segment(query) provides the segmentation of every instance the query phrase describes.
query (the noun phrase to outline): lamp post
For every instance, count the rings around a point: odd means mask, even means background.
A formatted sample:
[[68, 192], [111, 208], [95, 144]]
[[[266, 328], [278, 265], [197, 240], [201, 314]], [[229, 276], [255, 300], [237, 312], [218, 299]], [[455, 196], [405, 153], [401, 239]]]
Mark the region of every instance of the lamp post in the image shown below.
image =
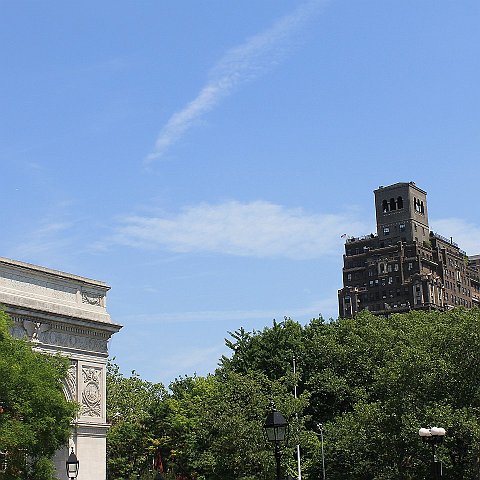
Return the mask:
[[323, 477], [322, 475], [323, 480], [326, 480], [325, 465], [324, 447], [323, 428], [323, 424], [321, 423], [317, 423], [317, 426], [320, 432], [321, 446], [322, 466], [322, 471]]
[[280, 446], [283, 441], [285, 443], [288, 432], [288, 423], [284, 416], [280, 412], [275, 409], [275, 405], [272, 403], [271, 411], [267, 416], [264, 426], [266, 437], [269, 441], [274, 443], [274, 453], [276, 461], [276, 480], [281, 480], [281, 472], [280, 463], [281, 453]]
[[79, 467], [79, 462], [74, 452], [74, 450], [72, 446], [71, 451], [71, 452], [66, 462], [66, 469], [67, 475], [70, 480], [76, 479], [78, 475]]
[[433, 427], [428, 429], [426, 428], [420, 428], [419, 434], [423, 442], [431, 444], [432, 448], [432, 467], [431, 465], [432, 479], [435, 480], [439, 480], [443, 477], [442, 467], [442, 463], [438, 461], [436, 454], [436, 445], [443, 443], [444, 439], [446, 433], [444, 428], [438, 427]]

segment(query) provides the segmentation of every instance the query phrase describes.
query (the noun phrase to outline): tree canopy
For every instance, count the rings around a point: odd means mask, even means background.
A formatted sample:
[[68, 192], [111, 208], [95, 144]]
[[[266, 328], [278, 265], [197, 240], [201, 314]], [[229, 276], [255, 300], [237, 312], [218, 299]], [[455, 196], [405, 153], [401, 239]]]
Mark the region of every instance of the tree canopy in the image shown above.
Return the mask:
[[6, 469], [2, 478], [6, 480], [24, 478], [36, 480], [53, 480], [54, 476], [53, 464], [50, 459], [58, 448], [65, 445], [71, 432], [71, 423], [77, 411], [77, 405], [66, 400], [63, 391], [63, 382], [66, 377], [69, 362], [66, 358], [43, 354], [32, 350], [31, 346], [27, 341], [14, 338], [9, 333], [10, 320], [4, 312], [0, 310], [0, 402], [2, 406], [0, 414], [0, 451], [6, 453]]
[[[292, 424], [292, 432], [283, 457], [283, 465], [290, 475], [295, 475], [294, 445], [299, 442], [302, 452], [302, 477], [307, 480], [321, 478], [322, 463], [318, 424], [323, 424], [325, 461], [328, 479], [335, 480], [350, 478], [360, 480], [411, 480], [428, 477], [431, 452], [417, 434], [420, 427], [441, 426], [447, 430], [446, 442], [437, 449], [448, 478], [455, 480], [480, 478], [480, 364], [477, 359], [480, 348], [480, 310], [459, 308], [448, 312], [413, 312], [382, 317], [365, 312], [353, 319], [342, 319], [326, 322], [320, 317], [303, 326], [288, 318], [260, 331], [236, 330], [226, 341], [232, 352], [230, 356], [223, 357], [216, 372], [206, 377], [184, 377], [173, 382], [160, 400], [152, 404], [145, 427], [163, 453], [165, 477], [204, 480], [247, 480], [273, 478], [272, 448], [263, 439], [262, 426], [271, 398]], [[292, 373], [292, 358], [295, 354], [298, 367], [297, 374]], [[299, 399], [294, 400], [292, 392], [295, 382], [298, 386]]]

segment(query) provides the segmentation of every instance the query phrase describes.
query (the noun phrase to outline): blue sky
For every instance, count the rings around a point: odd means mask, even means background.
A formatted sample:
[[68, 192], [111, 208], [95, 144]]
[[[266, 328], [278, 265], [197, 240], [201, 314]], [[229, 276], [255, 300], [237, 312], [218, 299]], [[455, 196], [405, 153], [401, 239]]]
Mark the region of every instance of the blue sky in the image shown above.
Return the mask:
[[477, 203], [480, 142], [480, 5], [479, 1], [416, 0], [361, 0], [301, 1], [281, 0], [43, 1], [1, 0], [0, 52], [3, 66], [0, 127], [1, 221], [0, 255], [105, 281], [111, 286], [107, 306], [114, 321], [125, 326], [111, 341], [111, 352], [125, 373], [135, 368], [145, 379], [167, 383], [179, 375], [212, 372], [225, 349], [224, 338], [240, 327], [258, 330], [287, 315], [303, 323], [320, 313], [327, 318], [337, 316], [336, 290], [341, 287], [343, 234], [362, 235], [374, 231], [373, 189], [400, 181], [413, 181], [428, 192], [430, 226], [444, 236], [452, 236], [468, 254], [480, 254], [480, 215]]

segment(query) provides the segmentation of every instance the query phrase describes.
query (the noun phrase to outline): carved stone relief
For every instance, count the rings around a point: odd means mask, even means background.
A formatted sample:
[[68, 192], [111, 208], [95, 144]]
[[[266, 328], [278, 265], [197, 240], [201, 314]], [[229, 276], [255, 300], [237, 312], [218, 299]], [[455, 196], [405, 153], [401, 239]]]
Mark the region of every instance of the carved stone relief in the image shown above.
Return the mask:
[[83, 367], [82, 370], [83, 383], [82, 400], [82, 407], [81, 412], [83, 416], [96, 417], [101, 417], [101, 403], [102, 399], [101, 390], [101, 375], [102, 373], [101, 369], [90, 367]]
[[50, 324], [44, 323], [37, 321], [27, 320], [27, 319], [23, 321], [23, 327], [28, 336], [29, 340], [35, 343], [40, 343], [40, 334], [44, 333], [50, 329]]
[[72, 360], [70, 366], [68, 370], [64, 385], [64, 391], [66, 399], [72, 401], [77, 401], [77, 361]]
[[86, 291], [82, 291], [82, 302], [89, 305], [100, 306], [102, 306], [102, 301], [104, 296], [91, 292]]

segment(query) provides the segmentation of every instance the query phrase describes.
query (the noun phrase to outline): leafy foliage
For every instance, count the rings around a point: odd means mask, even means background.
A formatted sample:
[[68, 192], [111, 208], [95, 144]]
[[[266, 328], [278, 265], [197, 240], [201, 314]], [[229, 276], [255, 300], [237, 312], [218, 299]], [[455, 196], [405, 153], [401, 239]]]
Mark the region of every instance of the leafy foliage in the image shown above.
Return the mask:
[[111, 426], [107, 435], [107, 473], [108, 479], [117, 480], [143, 477], [148, 478], [152, 468], [152, 460], [158, 446], [158, 442], [150, 427], [152, 422], [151, 414], [155, 405], [160, 404], [166, 395], [165, 388], [160, 384], [152, 383], [142, 380], [135, 371], [128, 379], [120, 373], [118, 366], [111, 362], [107, 366], [107, 418]]
[[4, 411], [0, 415], [0, 450], [8, 453], [7, 471], [4, 475], [5, 480], [27, 477], [40, 480], [50, 480], [54, 478], [53, 466], [50, 460], [56, 450], [66, 443], [70, 434], [72, 421], [77, 411], [77, 405], [66, 400], [62, 388], [69, 364], [68, 359], [57, 356], [47, 355], [33, 351], [29, 343], [12, 337], [9, 332], [9, 317], [0, 310], [0, 400], [4, 405]]
[[[292, 432], [283, 457], [283, 466], [291, 475], [295, 475], [294, 445], [299, 442], [302, 452], [302, 478], [307, 480], [321, 478], [322, 458], [317, 423], [323, 423], [327, 477], [332, 480], [351, 478], [358, 480], [411, 480], [428, 477], [431, 453], [427, 445], [422, 444], [418, 432], [419, 427], [442, 426], [447, 430], [446, 442], [437, 449], [448, 478], [455, 480], [480, 478], [480, 366], [477, 353], [480, 349], [480, 310], [456, 309], [448, 312], [411, 312], [386, 318], [364, 313], [355, 318], [326, 322], [320, 317], [303, 326], [288, 318], [260, 331], [249, 332], [239, 328], [226, 342], [232, 351], [231, 357], [222, 357], [220, 366], [215, 373], [206, 377], [186, 377], [178, 379], [170, 385], [170, 391], [154, 402], [142, 401], [148, 411], [137, 434], [142, 435], [161, 452], [166, 479], [227, 480], [260, 480], [275, 477], [272, 449], [263, 439], [262, 426], [271, 398], [290, 421]], [[292, 373], [292, 358], [295, 354], [298, 364], [297, 375]], [[291, 392], [297, 382], [299, 397], [296, 401]]]

